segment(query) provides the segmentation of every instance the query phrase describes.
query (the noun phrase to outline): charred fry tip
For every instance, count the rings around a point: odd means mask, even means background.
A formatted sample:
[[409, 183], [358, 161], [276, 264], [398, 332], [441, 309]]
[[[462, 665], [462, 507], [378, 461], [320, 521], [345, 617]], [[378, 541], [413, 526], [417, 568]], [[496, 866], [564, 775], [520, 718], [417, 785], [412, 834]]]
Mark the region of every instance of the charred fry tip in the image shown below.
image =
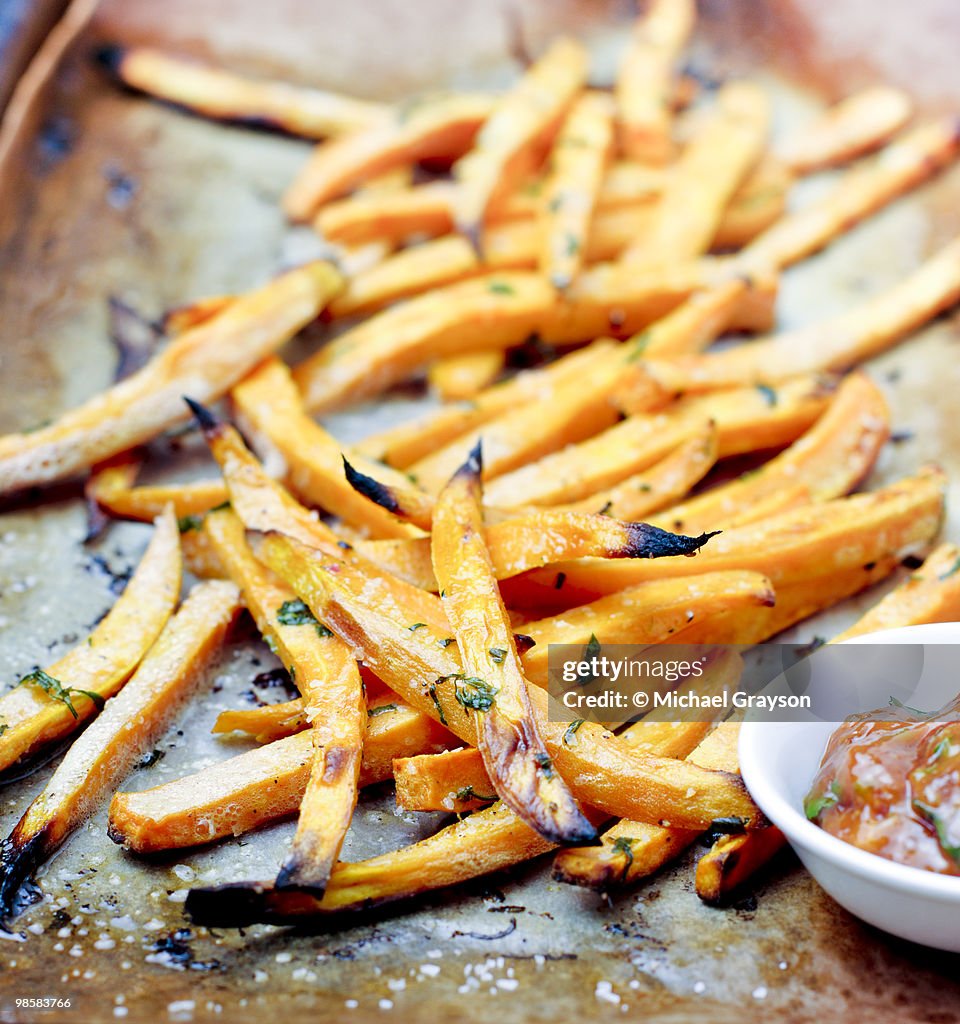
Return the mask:
[[185, 402], [196, 420], [199, 427], [205, 434], [218, 428], [221, 424], [219, 419], [215, 416], [213, 412], [203, 405], [187, 396], [182, 396]]
[[112, 520], [104, 511], [96, 500], [88, 497], [86, 501], [86, 510], [87, 516], [86, 531], [82, 540], [83, 545], [89, 545], [98, 539], [103, 533]]
[[113, 75], [119, 76], [126, 52], [124, 47], [114, 44], [105, 44], [96, 48], [93, 52], [93, 61]]
[[400, 514], [402, 509], [391, 488], [356, 469], [348, 460], [346, 456], [342, 456], [344, 471], [347, 481], [357, 492], [391, 513]]
[[675, 533], [641, 522], [624, 524], [628, 537], [628, 542], [622, 550], [623, 557], [636, 558], [652, 558], [694, 554], [710, 539], [723, 531], [712, 531], [693, 536]]
[[43, 857], [46, 846], [46, 832], [41, 830], [24, 842], [16, 829], [0, 845], [0, 928], [17, 915], [23, 907], [18, 904], [18, 898], [32, 871]]
[[518, 655], [522, 655], [536, 646], [536, 642], [534, 638], [526, 634], [518, 633], [514, 633], [514, 640], [517, 650]]
[[590, 864], [590, 874], [578, 873], [568, 870], [558, 857], [552, 866], [551, 877], [554, 881], [596, 891], [606, 891], [610, 887], [620, 881], [622, 874], [622, 868], [614, 871], [611, 865], [595, 863]]
[[478, 222], [473, 222], [469, 223], [456, 225], [458, 230], [468, 242], [478, 257], [482, 258], [482, 225]]
[[454, 477], [467, 477], [477, 479], [481, 478], [483, 467], [482, 439], [477, 441], [476, 445], [472, 448], [464, 462], [456, 472]]
[[308, 882], [300, 878], [302, 865], [298, 860], [283, 863], [274, 882], [274, 888], [277, 890], [301, 892], [318, 901], [322, 899], [326, 890], [326, 883]]
[[242, 927], [262, 920], [265, 907], [264, 895], [270, 891], [270, 885], [254, 882], [242, 882], [191, 889], [188, 893], [183, 912], [196, 924], [211, 927]]

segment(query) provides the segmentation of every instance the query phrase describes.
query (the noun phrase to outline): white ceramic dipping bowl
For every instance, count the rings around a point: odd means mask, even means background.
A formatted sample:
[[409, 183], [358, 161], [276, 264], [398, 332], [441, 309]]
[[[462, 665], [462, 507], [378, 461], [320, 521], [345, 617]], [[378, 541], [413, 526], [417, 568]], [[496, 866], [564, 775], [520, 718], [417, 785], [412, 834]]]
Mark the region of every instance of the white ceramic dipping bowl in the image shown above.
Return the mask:
[[[902, 865], [859, 849], [831, 835], [806, 818], [802, 804], [818, 770], [825, 746], [837, 723], [812, 721], [796, 722], [745, 721], [740, 734], [739, 754], [743, 778], [757, 805], [784, 834], [811, 875], [841, 906], [870, 924], [901, 938], [947, 951], [960, 952], [960, 879]], [[960, 622], [906, 627], [856, 638], [851, 644], [917, 644], [960, 645]], [[921, 704], [922, 708], [942, 706], [960, 692], [960, 651], [958, 647], [956, 675], [942, 681], [941, 703]]]

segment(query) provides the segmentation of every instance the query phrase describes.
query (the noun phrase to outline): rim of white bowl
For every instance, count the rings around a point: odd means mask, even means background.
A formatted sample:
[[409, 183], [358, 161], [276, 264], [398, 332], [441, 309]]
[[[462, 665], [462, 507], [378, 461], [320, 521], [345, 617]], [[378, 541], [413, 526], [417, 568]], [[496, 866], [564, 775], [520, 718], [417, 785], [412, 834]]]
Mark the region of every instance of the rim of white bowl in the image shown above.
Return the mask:
[[[888, 888], [960, 902], [960, 877], [941, 874], [890, 860], [861, 849], [834, 836], [809, 820], [772, 781], [757, 752], [755, 738], [768, 723], [753, 721], [742, 724], [739, 748], [741, 772], [748, 789], [762, 811], [784, 834], [790, 842], [821, 858]], [[852, 644], [877, 643], [945, 643], [960, 644], [960, 622], [916, 625], [867, 634], [844, 642]]]

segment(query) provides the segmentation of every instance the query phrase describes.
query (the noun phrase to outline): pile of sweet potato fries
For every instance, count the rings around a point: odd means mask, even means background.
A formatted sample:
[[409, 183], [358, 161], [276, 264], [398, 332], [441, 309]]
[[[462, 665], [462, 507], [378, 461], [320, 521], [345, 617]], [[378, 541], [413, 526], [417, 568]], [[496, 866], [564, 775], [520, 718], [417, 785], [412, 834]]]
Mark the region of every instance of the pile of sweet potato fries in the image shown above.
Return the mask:
[[[905, 556], [930, 553], [943, 517], [944, 476], [931, 466], [880, 490], [857, 494], [891, 432], [881, 390], [857, 367], [960, 299], [960, 238], [936, 253], [892, 289], [802, 330], [774, 332], [778, 276], [955, 160], [960, 143], [956, 117], [910, 125], [912, 104], [899, 90], [879, 86], [849, 97], [773, 152], [768, 95], [745, 79], [705, 91], [680, 71], [694, 21], [694, 0], [653, 0], [636, 22], [612, 92], [587, 87], [588, 53], [575, 39], [558, 39], [502, 94], [436, 94], [389, 106], [275, 82], [254, 81], [147, 49], [104, 50], [100, 58], [126, 86], [213, 118], [271, 126], [319, 142], [283, 200], [289, 220], [313, 225], [338, 255], [289, 270], [250, 294], [205, 298], [166, 317], [167, 344], [141, 370], [43, 428], [0, 438], [0, 494], [89, 474], [86, 497], [103, 515], [154, 522], [152, 539], [124, 593], [87, 640], [0, 697], [0, 768], [27, 763], [86, 726], [1, 849], [0, 913], [9, 916], [24, 878], [108, 797], [110, 838], [140, 854], [199, 846], [299, 813], [296, 835], [275, 879], [191, 890], [185, 909], [201, 925], [321, 919], [463, 881], [554, 850], [557, 879], [609, 891], [647, 877], [707, 832], [720, 834], [696, 866], [697, 893], [720, 902], [766, 863], [784, 842], [758, 811], [737, 772], [737, 723], [638, 721], [615, 735], [593, 723], [550, 721], [545, 688], [549, 644], [758, 643], [894, 573]], [[221, 714], [215, 732], [248, 734], [259, 746], [198, 773], [139, 793], [116, 790], [203, 680], [244, 608], [299, 690], [299, 700]], [[414, 845], [355, 864], [337, 860], [361, 787], [393, 778], [402, 808], [456, 813], [458, 820]], [[960, 549], [944, 543], [843, 636], [960, 615]], [[312, 417], [370, 399], [423, 375], [443, 401], [438, 409], [345, 449]], [[195, 416], [220, 474], [182, 485], [137, 486], [146, 443]], [[293, 368], [276, 354], [302, 328], [320, 318], [351, 323]], [[818, 200], [787, 210], [796, 178], [839, 167]], [[718, 461], [763, 452], [749, 474], [700, 487]], [[712, 686], [738, 678], [739, 656], [728, 649], [710, 663]], [[534, 368], [511, 370], [534, 336], [542, 359]], [[711, 348], [730, 331], [773, 334]], [[200, 579], [180, 604], [182, 567]], [[284, 470], [270, 476], [251, 448]]]

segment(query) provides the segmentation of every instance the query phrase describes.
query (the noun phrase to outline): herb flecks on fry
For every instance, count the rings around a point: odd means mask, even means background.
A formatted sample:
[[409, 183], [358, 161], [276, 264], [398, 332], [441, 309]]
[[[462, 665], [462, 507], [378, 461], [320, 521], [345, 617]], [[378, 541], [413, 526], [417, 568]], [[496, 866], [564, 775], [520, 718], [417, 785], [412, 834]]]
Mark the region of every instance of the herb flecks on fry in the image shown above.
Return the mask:
[[[474, 698], [466, 703], [474, 711], [477, 745], [497, 794], [528, 824], [552, 843], [577, 844], [594, 841], [596, 833], [592, 825], [584, 818], [561, 777], [551, 769], [551, 759], [537, 728], [506, 612], [498, 588], [485, 538], [481, 501], [481, 449], [479, 445], [441, 493], [434, 512], [431, 545], [432, 560], [447, 612], [455, 632], [463, 667], [457, 698], [464, 702], [461, 691], [470, 690]], [[483, 702], [475, 696], [484, 693]]]

